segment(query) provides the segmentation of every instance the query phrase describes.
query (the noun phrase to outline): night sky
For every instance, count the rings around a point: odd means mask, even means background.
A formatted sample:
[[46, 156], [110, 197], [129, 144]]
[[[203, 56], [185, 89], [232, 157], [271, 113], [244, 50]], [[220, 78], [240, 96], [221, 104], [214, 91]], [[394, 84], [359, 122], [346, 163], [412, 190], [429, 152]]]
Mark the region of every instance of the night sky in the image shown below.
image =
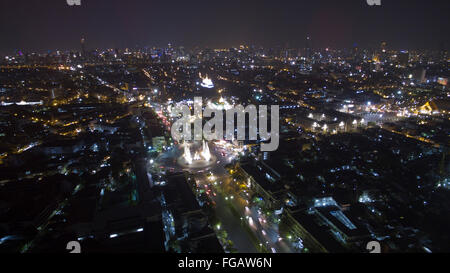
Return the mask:
[[69, 7], [65, 0], [0, 0], [0, 54], [9, 54], [20, 50], [25, 52], [69, 49], [80, 50], [80, 37], [86, 37], [86, 48], [115, 48], [153, 46], [164, 46], [170, 42], [174, 45], [220, 47], [236, 46], [243, 43], [266, 46], [304, 47], [307, 34], [311, 37], [313, 47], [349, 48], [356, 44], [361, 47], [377, 47], [382, 40], [387, 41], [390, 48], [398, 49], [449, 48], [450, 0], [382, 0], [382, 7], [367, 6], [366, 0], [231, 0], [224, 1], [210, 0], [157, 1], [153, 0], [82, 0], [82, 7]]

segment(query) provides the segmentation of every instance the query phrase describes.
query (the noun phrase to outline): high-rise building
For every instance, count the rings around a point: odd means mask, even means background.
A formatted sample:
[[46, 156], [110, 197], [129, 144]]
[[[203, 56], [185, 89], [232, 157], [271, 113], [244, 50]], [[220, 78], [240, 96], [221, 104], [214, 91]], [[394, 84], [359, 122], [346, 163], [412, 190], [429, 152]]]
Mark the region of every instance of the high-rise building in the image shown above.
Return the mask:
[[412, 78], [417, 81], [421, 83], [424, 83], [426, 80], [426, 69], [422, 68], [417, 68], [417, 69], [413, 71]]
[[356, 43], [353, 46], [351, 54], [352, 55], [351, 58], [356, 62], [360, 62], [362, 59], [362, 54], [361, 50]]
[[385, 53], [387, 50], [387, 42], [383, 41], [384, 42], [381, 42], [380, 48], [381, 52]]
[[440, 61], [445, 62], [448, 60], [448, 52], [445, 45], [445, 42], [441, 42], [440, 45]]
[[397, 60], [399, 65], [402, 66], [406, 67], [408, 65], [409, 61], [409, 52], [407, 51], [400, 51], [397, 56]]
[[387, 62], [388, 58], [387, 46], [387, 42], [383, 41], [382, 43], [381, 41], [379, 56], [379, 61], [384, 63]]
[[85, 38], [81, 38], [81, 53], [84, 58], [86, 54], [85, 49]]
[[311, 40], [309, 36], [306, 37], [305, 46], [305, 56], [308, 61], [311, 57]]

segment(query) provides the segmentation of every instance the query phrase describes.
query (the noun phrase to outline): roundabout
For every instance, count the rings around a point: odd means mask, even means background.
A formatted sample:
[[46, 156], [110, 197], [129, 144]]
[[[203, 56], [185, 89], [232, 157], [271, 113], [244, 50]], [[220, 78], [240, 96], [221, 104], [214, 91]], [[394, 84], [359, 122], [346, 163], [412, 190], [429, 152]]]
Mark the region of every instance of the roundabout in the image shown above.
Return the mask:
[[185, 143], [180, 146], [183, 148], [183, 153], [177, 160], [178, 165], [184, 168], [193, 169], [202, 169], [210, 166], [216, 163], [217, 157], [210, 152], [209, 144], [205, 141], [202, 141], [201, 144], [197, 142], [191, 143]]

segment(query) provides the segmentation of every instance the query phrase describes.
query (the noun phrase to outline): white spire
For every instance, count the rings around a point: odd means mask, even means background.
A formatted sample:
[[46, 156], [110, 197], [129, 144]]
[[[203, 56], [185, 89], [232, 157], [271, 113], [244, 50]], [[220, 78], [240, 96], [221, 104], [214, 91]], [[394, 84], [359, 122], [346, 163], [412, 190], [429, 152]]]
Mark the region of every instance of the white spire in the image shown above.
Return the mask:
[[184, 146], [184, 157], [186, 161], [189, 165], [192, 164], [193, 160], [191, 154], [189, 146], [186, 143]]
[[210, 161], [211, 160], [211, 156], [208, 144], [207, 143], [204, 139], [203, 141], [202, 154], [203, 158], [207, 161]]

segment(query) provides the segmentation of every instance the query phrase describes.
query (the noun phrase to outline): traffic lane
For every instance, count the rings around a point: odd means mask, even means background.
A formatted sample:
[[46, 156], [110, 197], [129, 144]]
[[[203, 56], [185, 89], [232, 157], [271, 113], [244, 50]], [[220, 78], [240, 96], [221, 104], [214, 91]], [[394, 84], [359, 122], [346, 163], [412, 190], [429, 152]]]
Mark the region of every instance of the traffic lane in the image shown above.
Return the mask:
[[247, 216], [251, 217], [253, 221], [256, 232], [263, 242], [269, 242], [268, 246], [272, 249], [273, 248], [278, 253], [289, 253], [296, 252], [287, 244], [283, 240], [279, 240], [280, 236], [279, 235], [278, 225], [270, 224], [268, 220], [264, 224], [264, 217], [261, 216], [256, 208], [253, 207], [252, 209], [246, 209]]
[[217, 193], [217, 195], [210, 198], [216, 203], [216, 215], [221, 222], [221, 224], [225, 230], [228, 234], [229, 238], [233, 243], [235, 248], [241, 253], [259, 253], [249, 237], [246, 230], [242, 227], [241, 222], [232, 212], [222, 194]]
[[[257, 249], [249, 237], [248, 233], [241, 224], [241, 222], [232, 212], [223, 195], [215, 189], [214, 189], [209, 196], [216, 204], [215, 208], [215, 212], [217, 217], [221, 223], [222, 228], [228, 233], [228, 237], [233, 243], [235, 248], [241, 253], [258, 253]], [[205, 174], [198, 174], [194, 177], [199, 185], [205, 187], [206, 184], [209, 189], [213, 182], [208, 179]]]

